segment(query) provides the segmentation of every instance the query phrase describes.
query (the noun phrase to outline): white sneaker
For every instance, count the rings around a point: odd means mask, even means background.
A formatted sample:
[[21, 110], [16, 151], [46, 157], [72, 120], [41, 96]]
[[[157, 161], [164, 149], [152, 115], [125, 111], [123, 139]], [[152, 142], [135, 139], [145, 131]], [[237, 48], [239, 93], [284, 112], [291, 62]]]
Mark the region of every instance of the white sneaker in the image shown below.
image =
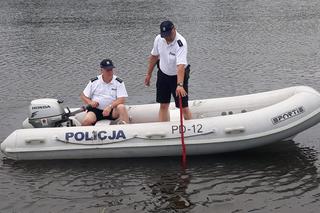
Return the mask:
[[117, 125], [121, 125], [128, 124], [124, 121], [121, 120], [117, 122]]

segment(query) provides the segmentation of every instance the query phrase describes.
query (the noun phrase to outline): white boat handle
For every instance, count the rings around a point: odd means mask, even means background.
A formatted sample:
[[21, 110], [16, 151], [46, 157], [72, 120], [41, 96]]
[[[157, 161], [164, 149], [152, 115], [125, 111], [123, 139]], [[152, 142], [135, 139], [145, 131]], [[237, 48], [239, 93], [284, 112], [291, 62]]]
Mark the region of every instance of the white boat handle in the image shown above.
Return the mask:
[[245, 127], [240, 126], [242, 127], [237, 127], [225, 128], [225, 133], [228, 134], [237, 134], [245, 132]]
[[158, 138], [156, 139], [161, 138], [167, 137], [166, 136], [166, 134], [164, 133], [149, 133], [145, 134], [146, 137], [150, 139], [153, 138]]
[[29, 144], [38, 143], [45, 143], [45, 138], [35, 138], [31, 139], [27, 139], [26, 138], [25, 143]]

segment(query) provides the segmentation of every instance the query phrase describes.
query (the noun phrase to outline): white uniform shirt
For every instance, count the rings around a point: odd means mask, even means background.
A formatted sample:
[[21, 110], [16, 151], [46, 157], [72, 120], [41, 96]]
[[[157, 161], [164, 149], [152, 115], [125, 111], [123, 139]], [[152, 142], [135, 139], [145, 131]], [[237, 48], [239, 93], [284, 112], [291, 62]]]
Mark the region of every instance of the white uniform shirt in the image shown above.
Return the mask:
[[[153, 50], [152, 48], [151, 54], [155, 56], [159, 56], [160, 60], [160, 68], [162, 72], [170, 76], [177, 75], [177, 65], [184, 64], [186, 67], [187, 63], [187, 43], [185, 39], [177, 32], [176, 31], [176, 36], [174, 40], [174, 41], [169, 44], [167, 44], [166, 40], [159, 35], [155, 38], [154, 43]], [[178, 40], [180, 40], [183, 46], [179, 45]]]
[[83, 92], [85, 96], [89, 98], [93, 101], [99, 102], [99, 106], [96, 108], [103, 110], [115, 100], [118, 98], [123, 97], [128, 97], [124, 82], [120, 83], [117, 79], [116, 81], [117, 76], [113, 75], [113, 78], [110, 83], [103, 82], [102, 75], [99, 75], [97, 80], [94, 80], [90, 81], [86, 87]]

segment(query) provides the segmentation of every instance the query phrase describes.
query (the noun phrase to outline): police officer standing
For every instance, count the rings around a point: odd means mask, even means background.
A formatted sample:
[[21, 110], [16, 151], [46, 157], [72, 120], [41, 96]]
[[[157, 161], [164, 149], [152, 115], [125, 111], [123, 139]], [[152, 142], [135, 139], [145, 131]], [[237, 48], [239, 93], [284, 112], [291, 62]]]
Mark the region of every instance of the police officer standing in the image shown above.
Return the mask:
[[112, 60], [108, 59], [103, 59], [100, 64], [101, 70], [101, 74], [90, 81], [80, 96], [80, 97], [84, 103], [93, 106], [88, 111], [82, 123], [83, 126], [94, 125], [98, 121], [103, 119], [114, 120], [119, 118], [121, 123], [129, 123], [129, 118], [127, 110], [124, 104], [125, 100], [128, 95], [123, 81], [115, 75], [113, 74], [113, 70], [114, 66]]
[[182, 97], [182, 103], [184, 118], [191, 120], [192, 116], [188, 106], [188, 89], [189, 67], [187, 60], [187, 43], [184, 37], [176, 31], [174, 24], [170, 21], [165, 21], [160, 24], [160, 35], [156, 36], [149, 60], [148, 70], [146, 75], [145, 82], [146, 87], [150, 85], [150, 81], [154, 67], [158, 64], [158, 69], [156, 86], [157, 88], [156, 101], [160, 103], [159, 118], [160, 121], [170, 121], [169, 109], [171, 94], [172, 94], [175, 100], [176, 107], [179, 107], [179, 96]]

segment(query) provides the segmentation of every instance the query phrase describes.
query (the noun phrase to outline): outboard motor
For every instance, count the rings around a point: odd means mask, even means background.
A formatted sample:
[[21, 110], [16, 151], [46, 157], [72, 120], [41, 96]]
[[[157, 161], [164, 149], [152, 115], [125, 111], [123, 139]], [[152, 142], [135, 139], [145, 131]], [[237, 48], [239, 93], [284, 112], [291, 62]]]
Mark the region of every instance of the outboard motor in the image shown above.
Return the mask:
[[36, 128], [56, 127], [61, 125], [61, 123], [68, 121], [68, 112], [67, 114], [62, 106], [62, 101], [56, 100], [58, 99], [52, 99], [46, 98], [44, 99], [38, 99], [31, 101], [31, 103], [29, 107], [29, 113], [28, 120], [31, 125]]
[[77, 114], [87, 110], [92, 107], [89, 105], [80, 107], [80, 108], [72, 112], [71, 112], [69, 108], [64, 109], [62, 105], [63, 101], [60, 101], [56, 99], [45, 98], [43, 99], [38, 99], [31, 101], [29, 108], [29, 114], [28, 118], [23, 121], [23, 128], [41, 128], [56, 127], [60, 127], [81, 126], [81, 124], [74, 116]]

